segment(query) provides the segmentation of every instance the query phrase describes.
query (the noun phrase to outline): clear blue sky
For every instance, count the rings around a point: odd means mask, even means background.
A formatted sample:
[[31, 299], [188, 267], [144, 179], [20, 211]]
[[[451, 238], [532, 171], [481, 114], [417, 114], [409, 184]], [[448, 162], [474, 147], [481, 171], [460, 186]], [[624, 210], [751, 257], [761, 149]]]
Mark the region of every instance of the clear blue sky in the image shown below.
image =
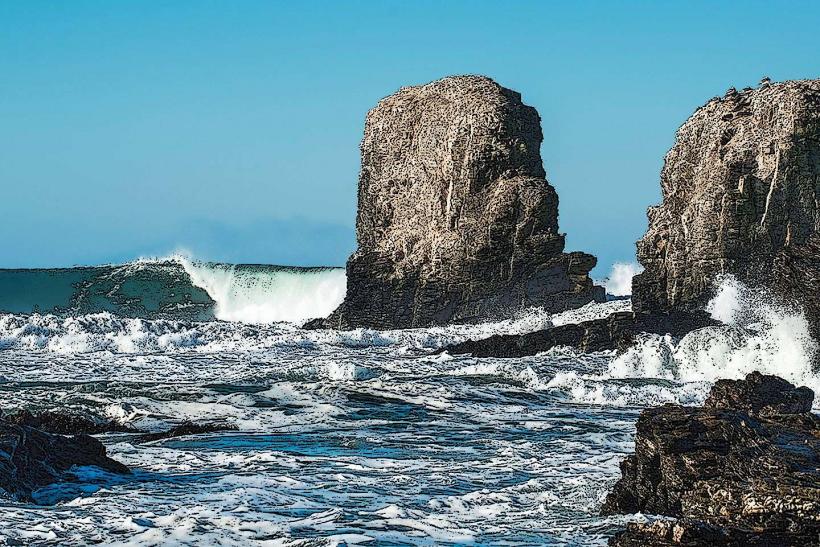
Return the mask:
[[645, 231], [645, 207], [659, 200], [659, 171], [676, 129], [697, 106], [731, 86], [755, 85], [764, 74], [776, 80], [820, 77], [820, 2], [440, 2], [70, 1], [0, 0], [0, 267], [57, 266], [114, 262], [185, 249], [204, 259], [289, 264], [342, 264], [353, 248], [359, 142], [366, 110], [403, 85], [423, 83], [449, 74], [482, 73], [517, 91], [541, 113], [545, 138], [542, 151], [549, 180], [560, 192], [560, 228], [568, 234], [568, 247], [598, 254], [602, 276], [612, 262], [634, 260], [634, 241]]

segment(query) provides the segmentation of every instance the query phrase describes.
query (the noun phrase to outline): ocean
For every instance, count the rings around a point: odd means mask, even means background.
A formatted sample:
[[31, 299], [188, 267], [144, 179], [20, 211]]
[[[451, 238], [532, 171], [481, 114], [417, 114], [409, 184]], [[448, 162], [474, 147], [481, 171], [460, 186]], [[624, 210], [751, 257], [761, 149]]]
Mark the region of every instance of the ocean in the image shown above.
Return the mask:
[[634, 516], [602, 517], [597, 513], [608, 490], [619, 477], [619, 461], [633, 450], [634, 426], [641, 409], [666, 403], [701, 405], [716, 378], [738, 378], [756, 369], [820, 391], [820, 375], [809, 363], [816, 346], [799, 311], [786, 308], [728, 278], [723, 280], [708, 310], [728, 325], [701, 329], [679, 339], [645, 335], [634, 348], [620, 355], [610, 352], [584, 355], [565, 348], [522, 359], [480, 359], [437, 352], [446, 345], [499, 333], [518, 333], [599, 317], [631, 308], [627, 298], [553, 315], [534, 308], [503, 322], [392, 331], [301, 330], [303, 321], [330, 313], [345, 297], [344, 269], [215, 264], [174, 257], [96, 267], [43, 270], [0, 270], [0, 408], [55, 409], [108, 419], [146, 431], [162, 431], [185, 421], [231, 426], [234, 430], [146, 442], [129, 433], [100, 434], [111, 456], [134, 469], [132, 476], [113, 476], [90, 468], [79, 471], [81, 482], [56, 484], [37, 493], [39, 505], [0, 500], [0, 538], [5, 544], [228, 545], [599, 545]]

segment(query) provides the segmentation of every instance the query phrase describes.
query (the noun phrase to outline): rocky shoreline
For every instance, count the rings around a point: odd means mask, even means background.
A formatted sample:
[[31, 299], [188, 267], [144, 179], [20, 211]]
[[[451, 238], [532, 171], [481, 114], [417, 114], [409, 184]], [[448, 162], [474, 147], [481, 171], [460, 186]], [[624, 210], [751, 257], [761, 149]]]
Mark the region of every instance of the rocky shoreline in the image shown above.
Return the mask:
[[751, 373], [743, 380], [722, 380], [716, 383], [704, 405], [698, 408], [669, 405], [643, 410], [636, 426], [635, 452], [621, 463], [622, 478], [612, 489], [602, 507], [602, 514], [641, 513], [673, 517], [680, 520], [630, 525], [609, 542], [612, 546], [694, 545], [811, 545], [820, 538], [820, 418], [811, 412], [814, 393], [806, 387], [797, 388], [779, 377]]

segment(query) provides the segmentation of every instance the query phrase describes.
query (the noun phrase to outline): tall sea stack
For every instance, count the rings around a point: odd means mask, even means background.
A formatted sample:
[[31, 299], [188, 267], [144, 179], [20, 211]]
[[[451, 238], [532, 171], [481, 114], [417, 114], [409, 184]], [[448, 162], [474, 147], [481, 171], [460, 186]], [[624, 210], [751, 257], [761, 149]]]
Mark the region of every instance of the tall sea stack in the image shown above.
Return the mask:
[[663, 204], [649, 209], [649, 230], [638, 243], [638, 258], [646, 270], [632, 281], [634, 309], [646, 312], [694, 309], [705, 305], [716, 276], [728, 272], [749, 283], [773, 289], [774, 293], [804, 305], [816, 333], [820, 333], [820, 79], [771, 83], [766, 78], [757, 89], [731, 90], [723, 97], [710, 100], [679, 128], [674, 147], [667, 153], [661, 177]]
[[356, 230], [358, 248], [347, 263], [347, 297], [324, 324], [336, 328], [399, 328], [503, 318], [531, 305], [557, 311], [604, 299], [604, 289], [594, 286], [587, 273], [597, 264], [594, 256], [580, 252], [564, 253], [564, 235], [558, 232], [558, 195], [546, 179], [540, 153], [542, 135], [538, 111], [522, 103], [520, 94], [481, 76], [448, 77], [423, 86], [406, 87], [379, 102], [367, 115], [362, 143]]

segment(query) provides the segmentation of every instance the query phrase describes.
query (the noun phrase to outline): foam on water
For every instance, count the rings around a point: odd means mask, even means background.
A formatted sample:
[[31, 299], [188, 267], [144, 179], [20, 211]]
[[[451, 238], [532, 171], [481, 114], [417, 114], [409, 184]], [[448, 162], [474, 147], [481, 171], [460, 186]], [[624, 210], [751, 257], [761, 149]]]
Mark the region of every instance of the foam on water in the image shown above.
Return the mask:
[[608, 373], [615, 378], [642, 377], [671, 379], [686, 382], [713, 382], [722, 378], [738, 379], [753, 371], [778, 375], [798, 385], [807, 385], [820, 394], [820, 377], [813, 361], [818, 351], [818, 344], [811, 336], [807, 319], [802, 311], [778, 302], [763, 291], [750, 289], [731, 276], [720, 280], [716, 294], [706, 308], [713, 317], [725, 322], [727, 326], [709, 327], [690, 332], [678, 342], [667, 336], [644, 335], [638, 345], [613, 361]]
[[641, 408], [668, 402], [698, 405], [718, 377], [737, 377], [756, 369], [774, 372], [802, 385], [819, 386], [809, 358], [814, 348], [802, 316], [727, 280], [710, 306], [711, 313], [730, 322], [729, 326], [697, 330], [681, 339], [646, 335], [631, 352], [583, 355], [562, 347], [534, 356], [510, 360], [430, 353], [444, 345], [499, 333], [511, 334], [591, 319], [629, 309], [629, 300], [595, 304], [553, 316], [536, 308], [504, 322], [393, 331], [305, 331], [289, 323], [249, 324], [236, 321], [185, 321], [125, 318], [106, 312], [69, 317], [47, 314], [0, 314], [0, 388], [4, 408], [55, 409], [102, 417], [148, 431], [161, 431], [183, 421], [229, 425], [236, 430], [143, 443], [130, 434], [102, 435], [111, 455], [135, 469], [133, 476], [115, 477], [90, 469], [77, 470], [80, 482], [60, 484], [40, 492], [41, 499], [59, 502], [53, 508], [6, 502], [0, 512], [0, 540], [29, 544], [183, 545], [488, 544], [602, 545], [626, 517], [600, 517], [599, 506], [619, 474], [618, 463], [633, 447], [634, 424]]

